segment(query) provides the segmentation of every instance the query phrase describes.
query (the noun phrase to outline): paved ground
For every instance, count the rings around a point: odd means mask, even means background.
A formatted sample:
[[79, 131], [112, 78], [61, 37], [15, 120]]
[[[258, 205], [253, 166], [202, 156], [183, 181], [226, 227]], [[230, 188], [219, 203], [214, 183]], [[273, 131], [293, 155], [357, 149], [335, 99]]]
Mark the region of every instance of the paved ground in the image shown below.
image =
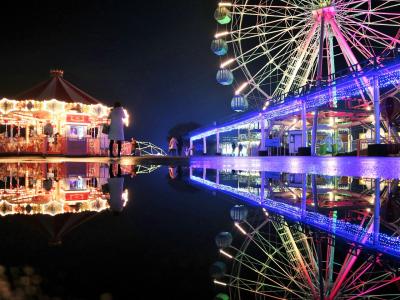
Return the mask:
[[273, 172], [308, 173], [336, 176], [354, 176], [372, 178], [372, 177], [391, 178], [400, 178], [400, 158], [388, 157], [301, 157], [297, 156], [289, 157], [226, 157], [216, 156], [192, 157], [190, 160], [185, 157], [151, 156], [135, 157], [129, 156], [118, 159], [111, 159], [107, 157], [49, 157], [45, 158], [38, 156], [22, 156], [20, 157], [0, 157], [0, 163], [25, 162], [100, 162], [107, 163], [111, 161], [115, 161], [125, 165], [135, 164], [150, 165], [190, 165], [199, 168], [247, 170]]
[[152, 165], [169, 165], [173, 164], [188, 165], [189, 163], [189, 159], [185, 157], [179, 157], [157, 156], [146, 156], [138, 157], [128, 156], [119, 158], [97, 157], [53, 157], [31, 156], [22, 156], [18, 157], [13, 156], [13, 157], [0, 157], [0, 163], [30, 162], [49, 162], [53, 163], [72, 162], [98, 162], [107, 163], [111, 161], [119, 162], [125, 165], [137, 164]]
[[304, 173], [318, 174], [336, 176], [352, 176], [372, 178], [380, 177], [383, 178], [400, 178], [400, 158], [388, 157], [310, 157], [288, 156], [286, 157], [193, 157], [191, 160], [191, 166], [200, 168], [221, 169], [250, 170], [273, 172]]

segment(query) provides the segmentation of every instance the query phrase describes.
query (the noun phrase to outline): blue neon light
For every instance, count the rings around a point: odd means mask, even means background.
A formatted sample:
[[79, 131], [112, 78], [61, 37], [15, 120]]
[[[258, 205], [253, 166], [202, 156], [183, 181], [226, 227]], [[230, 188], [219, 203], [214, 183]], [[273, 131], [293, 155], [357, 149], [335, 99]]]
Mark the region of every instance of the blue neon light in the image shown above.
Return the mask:
[[[230, 131], [242, 125], [254, 122], [258, 122], [262, 115], [267, 121], [278, 117], [289, 116], [301, 112], [303, 102], [307, 103], [305, 108], [309, 111], [321, 106], [325, 105], [334, 100], [338, 101], [356, 96], [369, 91], [372, 89], [372, 81], [374, 77], [378, 77], [379, 81], [379, 87], [384, 88], [392, 85], [396, 85], [400, 84], [400, 63], [397, 59], [392, 64], [378, 68], [372, 68], [367, 71], [349, 75], [338, 79], [326, 86], [319, 89], [315, 88], [309, 92], [302, 95], [290, 96], [283, 99], [272, 99], [272, 105], [262, 112], [252, 112], [239, 117], [239, 119], [224, 123], [219, 126], [214, 126], [197, 130], [193, 132], [190, 136], [192, 140], [196, 140], [205, 137], [216, 134], [216, 132], [225, 132]], [[335, 98], [331, 97], [335, 94]], [[335, 88], [335, 93], [332, 92]]]
[[400, 257], [400, 237], [393, 237], [383, 233], [376, 233], [369, 231], [361, 226], [344, 221], [331, 218], [316, 212], [304, 211], [299, 207], [294, 206], [284, 203], [268, 199], [261, 200], [260, 196], [228, 186], [215, 183], [195, 176], [191, 176], [190, 180], [211, 189], [220, 191], [240, 199], [254, 206], [259, 206], [267, 210], [284, 216], [291, 220], [300, 222], [314, 227], [365, 247], [371, 249], [398, 257]]

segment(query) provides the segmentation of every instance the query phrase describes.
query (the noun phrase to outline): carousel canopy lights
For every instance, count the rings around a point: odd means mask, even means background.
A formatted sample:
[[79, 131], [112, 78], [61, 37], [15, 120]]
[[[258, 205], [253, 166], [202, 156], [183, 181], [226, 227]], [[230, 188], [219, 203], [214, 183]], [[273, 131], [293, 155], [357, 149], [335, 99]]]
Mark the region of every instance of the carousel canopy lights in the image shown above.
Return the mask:
[[0, 111], [2, 114], [6, 114], [10, 112], [11, 111], [15, 110], [17, 106], [17, 102], [15, 101], [4, 98], [1, 100], [0, 101]]

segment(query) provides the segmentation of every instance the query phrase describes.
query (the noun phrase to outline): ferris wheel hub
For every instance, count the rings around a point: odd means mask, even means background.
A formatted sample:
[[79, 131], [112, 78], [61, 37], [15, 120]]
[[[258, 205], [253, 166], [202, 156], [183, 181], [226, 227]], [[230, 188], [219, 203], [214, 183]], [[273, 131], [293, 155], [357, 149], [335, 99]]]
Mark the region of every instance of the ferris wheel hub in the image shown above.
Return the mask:
[[331, 19], [335, 16], [336, 12], [336, 8], [334, 6], [330, 5], [330, 6], [319, 7], [313, 10], [312, 13], [313, 16], [316, 21], [320, 22], [322, 17], [322, 16], [326, 19], [324, 20]]

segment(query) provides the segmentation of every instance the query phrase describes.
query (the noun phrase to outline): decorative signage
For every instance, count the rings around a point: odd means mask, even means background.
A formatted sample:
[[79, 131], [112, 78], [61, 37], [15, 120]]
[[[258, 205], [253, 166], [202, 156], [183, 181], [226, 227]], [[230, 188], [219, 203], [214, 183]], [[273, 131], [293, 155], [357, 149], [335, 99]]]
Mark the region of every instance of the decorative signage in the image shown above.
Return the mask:
[[71, 114], [67, 114], [66, 117], [66, 122], [69, 123], [90, 123], [90, 119], [88, 115], [81, 115]]

